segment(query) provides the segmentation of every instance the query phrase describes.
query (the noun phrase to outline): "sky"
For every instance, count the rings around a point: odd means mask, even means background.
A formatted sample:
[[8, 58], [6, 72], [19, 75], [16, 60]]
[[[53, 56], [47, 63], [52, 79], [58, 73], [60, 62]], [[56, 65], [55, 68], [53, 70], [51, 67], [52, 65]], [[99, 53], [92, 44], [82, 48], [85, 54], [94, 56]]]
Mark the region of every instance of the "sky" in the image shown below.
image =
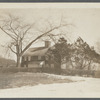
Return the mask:
[[[26, 23], [34, 23], [34, 21], [37, 21], [43, 19], [53, 19], [55, 21], [59, 21], [61, 17], [62, 16], [64, 17], [62, 18], [67, 18], [68, 22], [72, 23], [74, 25], [72, 29], [71, 27], [69, 30], [69, 34], [67, 35], [73, 43], [73, 41], [75, 41], [78, 36], [81, 36], [85, 42], [86, 41], [90, 46], [95, 46], [96, 48], [96, 42], [100, 40], [100, 8], [92, 7], [81, 7], [80, 5], [75, 7], [74, 6], [70, 6], [66, 7], [66, 5], [62, 4], [62, 6], [53, 6], [49, 4], [48, 6], [46, 5], [41, 6], [41, 5], [37, 7], [36, 6], [32, 7], [32, 4], [30, 7], [26, 7], [22, 6], [18, 8], [17, 6], [15, 7], [10, 7], [2, 6], [2, 8], [0, 8], [0, 16], [5, 14], [10, 13], [16, 16], [18, 16], [23, 19]], [[9, 41], [8, 37], [0, 30], [0, 44], [4, 44]], [[0, 45], [0, 55], [3, 55], [4, 50]], [[38, 46], [42, 44], [43, 46], [43, 43], [39, 42], [33, 45], [34, 46]], [[55, 5], [57, 5], [56, 3]]]

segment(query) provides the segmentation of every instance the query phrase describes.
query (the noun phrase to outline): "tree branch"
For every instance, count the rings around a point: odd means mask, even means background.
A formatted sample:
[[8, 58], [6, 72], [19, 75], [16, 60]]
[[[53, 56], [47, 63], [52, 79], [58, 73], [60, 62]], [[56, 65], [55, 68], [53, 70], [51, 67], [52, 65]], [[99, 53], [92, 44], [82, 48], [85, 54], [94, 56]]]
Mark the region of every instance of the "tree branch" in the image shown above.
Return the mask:
[[46, 32], [39, 36], [35, 39], [30, 42], [23, 50], [21, 54], [21, 55], [32, 45], [35, 41], [39, 39], [45, 35], [46, 35], [52, 31], [59, 28], [60, 27], [62, 26], [58, 26], [56, 27], [55, 27], [52, 29]]
[[10, 27], [15, 35], [18, 36], [18, 35], [15, 31], [12, 26], [12, 21], [11, 19], [10, 26]]
[[12, 46], [8, 46], [11, 51], [16, 54], [18, 54], [10, 47]]
[[15, 38], [10, 34], [7, 32], [0, 26], [0, 29], [9, 36], [16, 41], [16, 38]]
[[27, 28], [23, 34], [22, 39], [24, 38], [24, 37], [31, 28], [33, 26], [31, 26]]

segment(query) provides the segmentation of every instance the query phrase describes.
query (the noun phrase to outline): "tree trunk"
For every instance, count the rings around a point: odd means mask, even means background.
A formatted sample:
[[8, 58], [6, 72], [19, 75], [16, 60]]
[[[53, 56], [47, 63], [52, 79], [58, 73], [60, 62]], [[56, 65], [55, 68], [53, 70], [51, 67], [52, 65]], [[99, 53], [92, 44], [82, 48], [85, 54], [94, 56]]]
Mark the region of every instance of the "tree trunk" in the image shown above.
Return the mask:
[[21, 63], [21, 59], [20, 55], [17, 55], [17, 62], [16, 67], [19, 67], [20, 69], [21, 65], [20, 67]]
[[88, 65], [88, 69], [90, 72], [91, 68], [91, 61], [92, 63], [91, 59]]
[[72, 67], [73, 70], [75, 67], [73, 64], [72, 60], [70, 58], [69, 60]]
[[57, 74], [61, 74], [61, 62], [57, 62], [56, 64], [55, 62], [55, 73]]
[[87, 77], [89, 77], [91, 73], [90, 74], [91, 70], [91, 59], [88, 65], [88, 70]]

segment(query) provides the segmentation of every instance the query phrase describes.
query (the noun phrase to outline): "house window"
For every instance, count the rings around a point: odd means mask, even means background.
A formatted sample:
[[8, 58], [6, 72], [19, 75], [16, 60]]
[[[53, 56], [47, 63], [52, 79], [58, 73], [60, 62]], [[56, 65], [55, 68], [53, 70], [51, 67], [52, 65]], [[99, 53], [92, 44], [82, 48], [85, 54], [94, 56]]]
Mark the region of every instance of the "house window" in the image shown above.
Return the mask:
[[29, 55], [28, 57], [28, 61], [31, 61], [31, 57]]
[[38, 60], [38, 56], [33, 56], [32, 55], [31, 60], [34, 61]]
[[45, 56], [42, 56], [42, 60], [45, 60]]
[[41, 56], [38, 56], [38, 60], [41, 60]]
[[24, 61], [28, 60], [27, 59], [27, 57], [24, 57]]

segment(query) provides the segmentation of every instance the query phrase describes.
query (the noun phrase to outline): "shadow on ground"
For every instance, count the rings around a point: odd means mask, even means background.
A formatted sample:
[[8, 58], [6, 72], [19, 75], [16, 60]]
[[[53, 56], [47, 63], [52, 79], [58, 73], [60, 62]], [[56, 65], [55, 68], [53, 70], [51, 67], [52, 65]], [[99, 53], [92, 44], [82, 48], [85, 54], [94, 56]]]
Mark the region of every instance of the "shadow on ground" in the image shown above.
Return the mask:
[[27, 86], [32, 86], [40, 84], [46, 84], [61, 83], [65, 83], [74, 82], [71, 80], [67, 79], [63, 79], [52, 76], [48, 77], [50, 76], [42, 73], [31, 73], [23, 72], [20, 72], [16, 73], [3, 73], [1, 74], [0, 72], [0, 89], [13, 88], [25, 86], [29, 85]]

